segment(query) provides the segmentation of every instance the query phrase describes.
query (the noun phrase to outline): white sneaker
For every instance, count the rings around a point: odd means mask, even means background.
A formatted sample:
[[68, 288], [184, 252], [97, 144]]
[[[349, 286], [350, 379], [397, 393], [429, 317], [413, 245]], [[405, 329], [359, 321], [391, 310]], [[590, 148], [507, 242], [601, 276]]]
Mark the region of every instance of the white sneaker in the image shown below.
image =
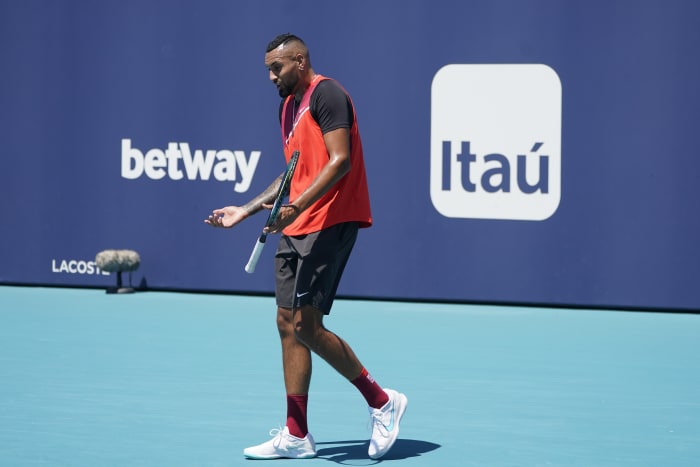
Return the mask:
[[246, 448], [243, 452], [245, 457], [252, 459], [264, 460], [271, 459], [287, 458], [292, 459], [306, 459], [316, 457], [316, 448], [314, 440], [309, 432], [305, 438], [298, 438], [290, 434], [286, 425], [282, 430], [276, 429], [271, 430], [269, 435], [274, 437], [266, 442], [259, 445]]
[[385, 455], [393, 445], [398, 437], [399, 433], [399, 424], [407, 405], [407, 397], [403, 394], [391, 389], [383, 389], [389, 397], [389, 401], [380, 409], [376, 409], [369, 407], [372, 425], [372, 435], [370, 440], [368, 453], [370, 458], [374, 459], [378, 459]]

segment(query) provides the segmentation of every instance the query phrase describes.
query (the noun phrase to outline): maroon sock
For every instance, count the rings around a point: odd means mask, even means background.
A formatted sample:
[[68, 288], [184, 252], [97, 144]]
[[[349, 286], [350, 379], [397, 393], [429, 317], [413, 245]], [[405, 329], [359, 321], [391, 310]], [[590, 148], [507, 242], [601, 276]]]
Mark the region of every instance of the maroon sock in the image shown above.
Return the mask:
[[286, 425], [291, 435], [300, 438], [305, 438], [308, 432], [307, 417], [308, 394], [301, 394], [299, 395], [287, 395], [287, 420]]
[[369, 406], [376, 409], [383, 407], [389, 400], [388, 396], [384, 391], [375, 381], [365, 368], [363, 368], [361, 373], [358, 377], [351, 381], [358, 389], [366, 400]]

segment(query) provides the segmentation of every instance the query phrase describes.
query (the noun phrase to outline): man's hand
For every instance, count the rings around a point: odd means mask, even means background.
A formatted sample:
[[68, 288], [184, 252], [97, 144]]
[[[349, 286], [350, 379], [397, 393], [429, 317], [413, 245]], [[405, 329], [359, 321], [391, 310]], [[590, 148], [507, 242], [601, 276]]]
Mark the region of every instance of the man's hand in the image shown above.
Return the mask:
[[[300, 213], [299, 208], [292, 204], [282, 205], [279, 210], [277, 217], [274, 223], [268, 227], [266, 227], [262, 230], [266, 233], [270, 233], [275, 234], [280, 232], [285, 228], [290, 225], [296, 220]], [[263, 204], [263, 208], [267, 209], [271, 209], [273, 205]]]
[[213, 227], [227, 228], [231, 228], [239, 223], [249, 215], [247, 211], [244, 208], [236, 206], [229, 206], [222, 208], [213, 210], [212, 214], [208, 218], [203, 221]]

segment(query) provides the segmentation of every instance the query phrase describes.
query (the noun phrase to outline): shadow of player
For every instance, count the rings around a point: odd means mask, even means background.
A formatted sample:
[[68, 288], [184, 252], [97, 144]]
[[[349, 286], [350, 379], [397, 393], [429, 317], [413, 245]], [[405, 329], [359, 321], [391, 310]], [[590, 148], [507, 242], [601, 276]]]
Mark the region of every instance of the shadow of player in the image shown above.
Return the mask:
[[[372, 465], [385, 460], [397, 460], [417, 457], [442, 447], [434, 443], [424, 441], [407, 439], [398, 439], [390, 451], [383, 458], [376, 460], [368, 458], [368, 440], [362, 440], [332, 441], [330, 442], [317, 442], [317, 457], [341, 464], [364, 465]], [[363, 461], [361, 464], [352, 461]]]

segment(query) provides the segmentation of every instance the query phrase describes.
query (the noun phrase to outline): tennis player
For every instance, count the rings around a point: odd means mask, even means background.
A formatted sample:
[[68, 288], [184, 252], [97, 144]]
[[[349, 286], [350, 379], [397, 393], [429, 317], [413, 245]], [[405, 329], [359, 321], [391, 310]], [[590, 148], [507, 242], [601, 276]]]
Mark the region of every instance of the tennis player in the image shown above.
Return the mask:
[[[394, 390], [382, 388], [365, 369], [347, 342], [324, 326], [324, 317], [330, 313], [340, 279], [360, 229], [370, 227], [372, 222], [362, 146], [353, 103], [346, 91], [335, 81], [314, 72], [307, 47], [298, 36], [283, 33], [267, 45], [265, 64], [281, 98], [280, 117], [284, 153], [288, 162], [295, 150], [301, 151], [291, 185], [289, 203], [281, 208], [276, 221], [266, 228], [269, 233], [282, 233], [275, 257], [275, 291], [277, 306], [277, 324], [282, 345], [283, 367], [287, 404], [286, 426], [281, 430], [271, 430], [272, 439], [244, 450], [245, 457], [254, 459], [311, 458], [316, 456], [316, 446], [307, 424], [308, 393], [312, 371], [311, 351], [321, 357], [358, 389], [367, 402], [372, 422], [372, 431], [368, 452], [369, 458], [378, 459], [388, 452], [398, 438], [400, 422], [407, 405], [407, 396]], [[230, 206], [214, 210], [205, 222], [215, 227], [231, 228], [251, 215], [269, 206], [275, 197], [281, 176], [269, 188], [242, 207]]]

